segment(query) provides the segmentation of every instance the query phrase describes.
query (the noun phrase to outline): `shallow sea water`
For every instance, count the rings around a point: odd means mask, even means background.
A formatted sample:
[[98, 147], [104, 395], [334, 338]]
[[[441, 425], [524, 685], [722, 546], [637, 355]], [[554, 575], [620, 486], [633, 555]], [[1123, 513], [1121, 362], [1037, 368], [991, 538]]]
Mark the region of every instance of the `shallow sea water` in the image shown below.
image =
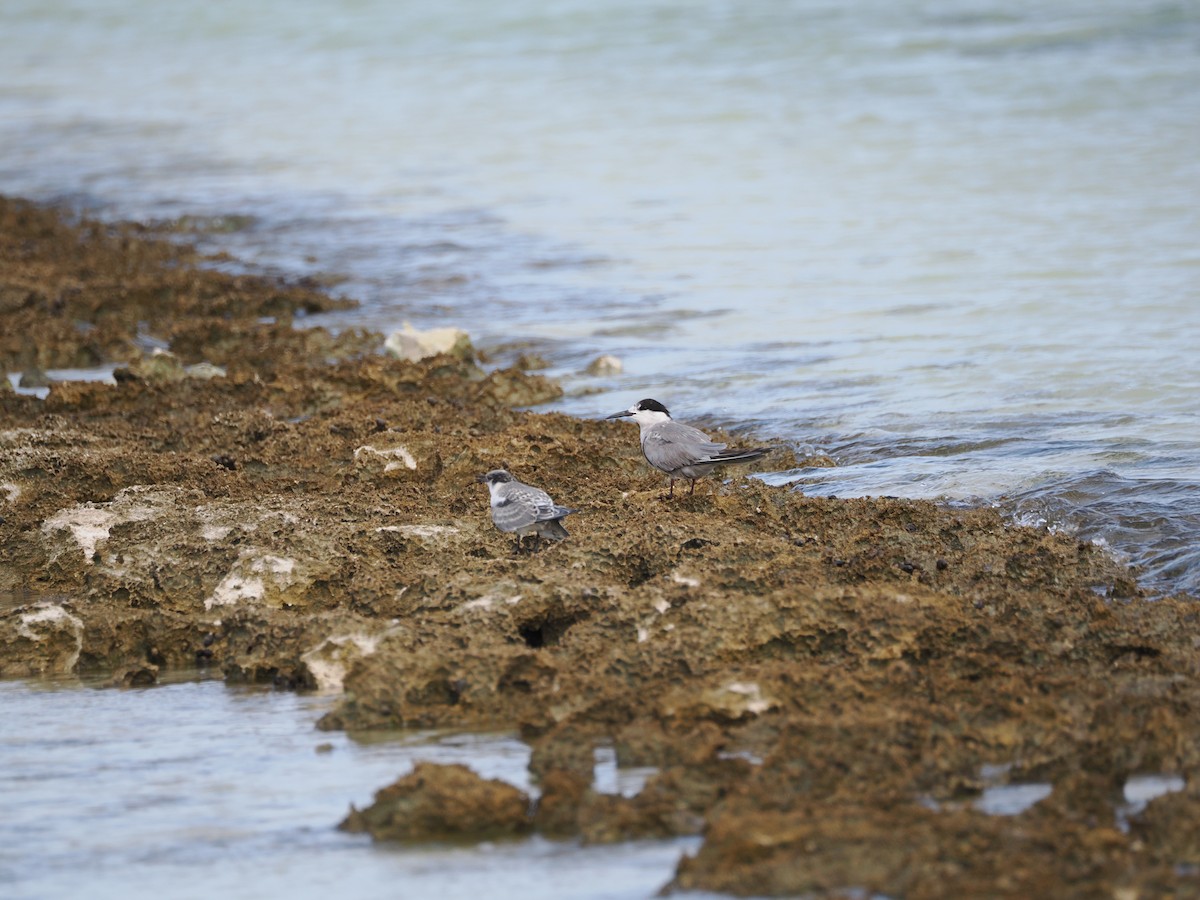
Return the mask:
[[[187, 681], [142, 689], [105, 689], [66, 679], [48, 682], [0, 682], [0, 703], [7, 723], [0, 740], [0, 895], [11, 900], [57, 897], [292, 898], [358, 897], [423, 898], [647, 898], [670, 879], [680, 855], [698, 846], [696, 839], [588, 847], [539, 839], [467, 847], [374, 845], [369, 837], [335, 830], [351, 805], [367, 806], [375, 791], [404, 774], [415, 760], [468, 764], [484, 777], [499, 778], [528, 790], [528, 746], [508, 735], [466, 735], [396, 732], [359, 743], [340, 733], [317, 732], [313, 723], [332, 701], [326, 697], [226, 686], [217, 681]], [[597, 786], [616, 790], [622, 773], [601, 761]]]

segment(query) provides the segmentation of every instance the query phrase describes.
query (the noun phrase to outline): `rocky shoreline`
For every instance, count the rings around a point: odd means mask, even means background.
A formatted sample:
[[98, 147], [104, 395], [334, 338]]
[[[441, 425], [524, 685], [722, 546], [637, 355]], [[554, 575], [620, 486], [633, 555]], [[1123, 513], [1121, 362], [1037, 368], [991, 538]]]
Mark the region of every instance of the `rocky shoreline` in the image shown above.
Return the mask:
[[[453, 822], [490, 821], [495, 830], [599, 841], [703, 833], [701, 851], [681, 863], [670, 888], [781, 896], [861, 888], [897, 897], [1013, 896], [1141, 897], [1200, 896], [1200, 687], [1197, 682], [1200, 611], [1191, 597], [1148, 599], [1131, 573], [1089, 543], [1004, 523], [994, 511], [885, 499], [813, 499], [742, 476], [665, 502], [662, 479], [641, 460], [633, 427], [516, 410], [557, 396], [556, 384], [522, 369], [484, 369], [468, 350], [409, 363], [380, 354], [382, 335], [296, 328], [298, 317], [345, 303], [312, 286], [219, 272], [186, 248], [138, 226], [75, 222], [19, 200], [0, 199], [0, 355], [8, 372], [116, 363], [115, 383], [54, 382], [44, 400], [0, 388], [0, 676], [110, 672], [116, 684], [151, 683], [162, 669], [201, 667], [229, 679], [345, 692], [320, 728], [358, 730], [402, 726], [516, 729], [531, 745], [540, 798], [533, 808], [467, 772], [430, 769], [381, 792], [381, 802], [419, 810], [423, 833], [384, 808], [353, 813], [345, 825], [408, 840], [462, 833], [430, 798], [455, 796]], [[513, 554], [511, 540], [492, 529], [478, 473], [502, 466], [575, 508], [570, 538], [539, 553]], [[634, 798], [595, 793], [590, 782], [595, 751], [611, 745], [621, 765], [657, 768]], [[987, 789], [1031, 783], [1052, 785], [1050, 795], [1015, 815], [991, 815], [977, 803]], [[1133, 775], [1178, 775], [1185, 787], [1132, 808], [1121, 791]], [[509, 818], [494, 822], [481, 811], [486, 802]]]

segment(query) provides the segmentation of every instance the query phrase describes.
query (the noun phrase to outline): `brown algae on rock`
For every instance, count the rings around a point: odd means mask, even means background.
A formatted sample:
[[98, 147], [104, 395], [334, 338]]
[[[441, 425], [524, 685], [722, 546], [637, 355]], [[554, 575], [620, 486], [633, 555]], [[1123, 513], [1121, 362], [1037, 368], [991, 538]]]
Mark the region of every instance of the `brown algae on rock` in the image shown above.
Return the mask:
[[[0, 354], [8, 371], [121, 362], [116, 384], [53, 382], [45, 399], [0, 392], [0, 676], [101, 672], [133, 687], [172, 669], [200, 666], [231, 679], [345, 692], [321, 727], [360, 730], [402, 726], [517, 729], [532, 748], [537, 807], [503, 791], [500, 833], [540, 832], [598, 842], [702, 832], [705, 843], [676, 872], [673, 887], [783, 896], [856, 889], [896, 896], [1178, 896], [1198, 893], [1195, 853], [1176, 831], [1200, 818], [1200, 683], [1197, 678], [1200, 619], [1193, 598], [1146, 598], [1128, 571], [1089, 543], [1004, 522], [997, 513], [900, 500], [811, 498], [746, 477], [702, 482], [694, 496], [663, 503], [661, 481], [620, 424], [513, 410], [558, 395], [556, 383], [519, 369], [485, 371], [463, 355], [404, 361], [381, 354], [382, 336], [293, 329], [292, 314], [340, 304], [314, 289], [203, 269], [192, 250], [154, 239], [138, 226], [68, 225], [52, 212], [0, 199]], [[567, 541], [519, 558], [491, 524], [479, 473], [502, 467], [579, 511]], [[393, 792], [381, 835], [407, 810], [434, 809], [441, 797], [482, 797], [473, 775], [426, 769]], [[592, 781], [595, 748], [612, 747], [619, 765], [655, 770], [635, 797], [600, 793]], [[973, 803], [998, 777], [1001, 783], [1049, 783], [1051, 794], [1015, 815], [990, 815]], [[1133, 775], [1180, 778], [1185, 787], [1124, 818], [1120, 787]], [[408, 839], [468, 838], [475, 800], [458, 819], [430, 819]], [[161, 338], [174, 358], [145, 364], [138, 333]]]
[[532, 830], [529, 797], [504, 781], [483, 779], [463, 765], [418, 762], [411, 773], [377, 792], [373, 803], [362, 810], [353, 809], [339, 827], [352, 833], [369, 832], [375, 839], [413, 842], [448, 841], [478, 841], [517, 837]]

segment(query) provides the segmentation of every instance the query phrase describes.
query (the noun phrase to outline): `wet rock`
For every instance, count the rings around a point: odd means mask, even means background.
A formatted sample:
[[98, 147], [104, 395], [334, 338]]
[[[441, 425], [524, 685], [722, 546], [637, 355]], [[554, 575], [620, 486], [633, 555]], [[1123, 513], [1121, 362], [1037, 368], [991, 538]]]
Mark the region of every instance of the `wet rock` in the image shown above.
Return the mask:
[[560, 769], [552, 769], [544, 773], [541, 780], [541, 793], [538, 800], [534, 819], [537, 830], [546, 836], [558, 838], [572, 837], [578, 834], [580, 829], [580, 811], [585, 797], [589, 795], [591, 778], [577, 772]]
[[19, 387], [28, 389], [37, 388], [43, 388], [51, 386], [52, 382], [48, 375], [41, 369], [36, 367], [24, 370], [21, 374], [18, 383]]
[[1116, 828], [1079, 831], [1051, 818], [1040, 822], [1026, 817], [987, 816], [969, 811], [934, 812], [914, 804], [864, 805], [843, 801], [838, 804], [803, 803], [791, 811], [768, 810], [755, 815], [723, 816], [709, 822], [704, 845], [695, 857], [683, 857], [670, 888], [681, 890], [709, 890], [741, 896], [809, 896], [860, 892], [919, 897], [966, 897], [1101, 896], [1101, 892], [1079, 892], [1079, 884], [1153, 883], [1167, 873], [1153, 864], [1143, 866], [1131, 880], [1127, 873], [1135, 858]]
[[1200, 791], [1197, 783], [1200, 778], [1193, 777], [1185, 791], [1167, 794], [1150, 801], [1143, 810], [1130, 820], [1131, 833], [1153, 850], [1156, 855], [1173, 866], [1195, 868], [1200, 867], [1200, 844], [1195, 840], [1200, 831]]
[[331, 635], [316, 646], [302, 654], [301, 659], [320, 691], [341, 691], [347, 669], [358, 660], [374, 652], [378, 644], [377, 636], [362, 633]]
[[112, 684], [118, 687], [127, 688], [152, 686], [158, 682], [159, 666], [151, 664], [136, 664], [117, 669], [113, 674]]
[[316, 679], [303, 661], [285, 654], [272, 653], [268, 651], [257, 655], [257, 658], [248, 655], [229, 660], [222, 668], [223, 677], [229, 683], [266, 685], [285, 690], [315, 690], [318, 686]]
[[64, 605], [47, 602], [0, 612], [0, 677], [27, 677], [41, 675], [64, 674], [74, 672], [83, 646], [84, 634], [84, 622]]
[[837, 462], [831, 457], [826, 454], [815, 454], [796, 457], [795, 465], [789, 468], [830, 468], [837, 467]]
[[528, 374], [516, 368], [491, 371], [480, 383], [475, 393], [477, 400], [498, 406], [515, 407], [532, 406], [558, 399], [562, 394], [562, 388], [556, 381], [542, 376]]
[[[190, 356], [193, 340], [215, 350], [221, 347], [229, 333], [254, 328], [260, 316], [287, 316], [300, 309], [310, 312], [353, 306], [352, 302], [299, 286], [283, 286], [271, 279], [221, 273], [208, 269], [198, 276], [194, 267], [201, 258], [192, 247], [148, 235], [146, 227], [136, 224], [101, 225], [93, 222], [70, 224], [52, 210], [0, 196], [0, 254], [9, 284], [24, 286], [1, 306], [5, 327], [0, 330], [0, 358], [6, 371], [94, 366], [103, 362], [128, 362], [140, 357], [140, 322], [153, 334], [171, 334], [171, 350], [187, 362], [200, 362], [204, 355]], [[254, 349], [241, 342], [237, 354], [239, 361], [255, 360]], [[219, 366], [224, 360], [208, 357]]]
[[538, 354], [530, 352], [520, 353], [514, 364], [516, 368], [526, 371], [544, 370], [550, 367], [550, 363], [545, 358]]
[[466, 360], [472, 359], [474, 354], [469, 335], [460, 329], [447, 327], [421, 331], [414, 328], [411, 323], [405, 322], [402, 328], [389, 334], [384, 345], [387, 352], [396, 358], [416, 362], [443, 354]]
[[529, 797], [513, 786], [498, 780], [485, 780], [464, 766], [417, 763], [412, 772], [377, 793], [373, 803], [361, 811], [353, 808], [339, 828], [354, 833], [369, 833], [374, 839], [409, 842], [474, 842], [518, 837], [532, 830]]
[[133, 362], [123, 370], [121, 376], [118, 380], [125, 381], [136, 379], [152, 384], [183, 380], [187, 375], [182, 364], [174, 354], [161, 350], [156, 351]]
[[617, 375], [623, 373], [623, 363], [618, 357], [606, 354], [596, 358], [589, 363], [586, 369], [588, 375], [599, 377], [607, 377]]

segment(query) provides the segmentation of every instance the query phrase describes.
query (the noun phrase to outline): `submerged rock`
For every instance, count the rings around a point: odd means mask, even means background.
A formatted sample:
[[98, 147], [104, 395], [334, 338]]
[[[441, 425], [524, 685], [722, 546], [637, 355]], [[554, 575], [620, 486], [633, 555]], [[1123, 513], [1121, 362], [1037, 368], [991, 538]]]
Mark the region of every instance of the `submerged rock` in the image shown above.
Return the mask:
[[604, 377], [620, 374], [623, 372], [623, 363], [618, 357], [608, 354], [604, 354], [591, 361], [586, 369], [586, 373], [593, 376]]
[[19, 387], [27, 389], [34, 388], [42, 388], [51, 386], [52, 382], [47, 373], [40, 368], [35, 367], [26, 370], [21, 373], [18, 384]]
[[520, 354], [514, 362], [515, 367], [524, 371], [544, 370], [550, 367], [550, 362], [539, 354], [532, 352], [526, 352]]
[[143, 687], [152, 686], [158, 682], [159, 666], [147, 663], [145, 664], [137, 664], [118, 669], [114, 672], [111, 682], [114, 686], [126, 688]]
[[368, 833], [377, 840], [413, 842], [453, 841], [480, 841], [519, 837], [532, 829], [529, 797], [513, 786], [498, 780], [485, 780], [463, 765], [446, 765], [418, 762], [411, 773], [376, 793], [373, 803], [361, 811], [353, 808], [339, 828], [354, 833]]

